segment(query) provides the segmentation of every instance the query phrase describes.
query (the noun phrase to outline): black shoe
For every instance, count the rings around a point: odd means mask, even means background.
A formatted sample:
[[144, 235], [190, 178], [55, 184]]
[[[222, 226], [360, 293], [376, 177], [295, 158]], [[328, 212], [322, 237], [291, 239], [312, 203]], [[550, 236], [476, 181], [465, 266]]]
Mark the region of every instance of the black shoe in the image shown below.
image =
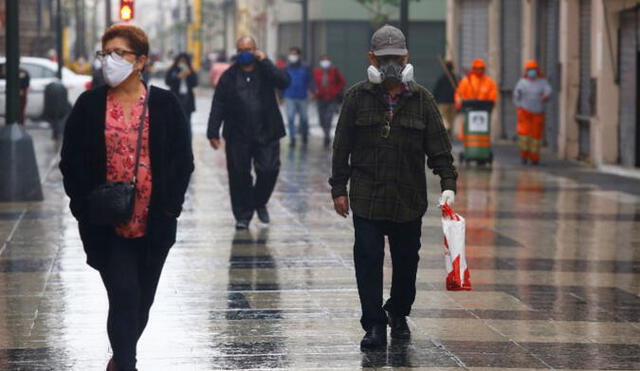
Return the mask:
[[331, 139], [329, 137], [325, 137], [324, 142], [324, 146], [325, 148], [329, 148], [331, 145]]
[[237, 220], [236, 227], [235, 225], [236, 230], [245, 230], [249, 228], [249, 226], [250, 222], [247, 220], [239, 220], [238, 222]]
[[406, 320], [406, 316], [396, 316], [389, 313], [389, 325], [391, 328], [391, 337], [397, 339], [410, 339], [411, 335], [411, 332], [409, 328]]
[[291, 139], [289, 144], [290, 148], [292, 148], [296, 147], [296, 141], [295, 139]]
[[387, 335], [386, 328], [387, 328], [386, 324], [376, 324], [366, 333], [361, 342], [361, 348], [368, 349], [381, 347], [386, 346], [387, 342]]
[[308, 143], [308, 135], [303, 135], [302, 138], [302, 142], [304, 146], [305, 144], [305, 147]]
[[262, 223], [266, 224], [270, 223], [270, 215], [266, 207], [266, 206], [262, 207], [261, 207], [256, 210], [259, 219]]

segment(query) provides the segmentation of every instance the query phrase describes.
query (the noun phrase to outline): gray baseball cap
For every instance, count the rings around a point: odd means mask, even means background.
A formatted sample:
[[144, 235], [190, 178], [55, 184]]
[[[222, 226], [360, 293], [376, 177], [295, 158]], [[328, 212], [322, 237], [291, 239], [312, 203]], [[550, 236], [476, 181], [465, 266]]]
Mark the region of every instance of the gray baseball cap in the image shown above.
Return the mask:
[[396, 55], [407, 55], [408, 51], [406, 45], [406, 40], [404, 35], [401, 30], [388, 24], [383, 26], [374, 33], [371, 39], [371, 50], [375, 56]]

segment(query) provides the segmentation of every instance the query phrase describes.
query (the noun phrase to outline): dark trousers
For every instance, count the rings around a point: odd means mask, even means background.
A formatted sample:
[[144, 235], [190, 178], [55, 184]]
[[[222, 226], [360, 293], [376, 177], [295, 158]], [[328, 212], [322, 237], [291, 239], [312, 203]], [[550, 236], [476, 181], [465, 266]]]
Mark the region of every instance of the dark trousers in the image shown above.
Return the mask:
[[[227, 141], [226, 145], [227, 165], [232, 208], [235, 219], [251, 221], [254, 211], [258, 208], [266, 206], [274, 189], [280, 169], [280, 144], [277, 140], [266, 144], [254, 142], [234, 141]], [[256, 178], [254, 183], [252, 172], [252, 164], [255, 171]]]
[[337, 109], [337, 102], [334, 100], [317, 100], [317, 106], [320, 125], [324, 132], [325, 138], [329, 138], [331, 132], [333, 117]]
[[27, 89], [23, 89], [19, 91], [19, 112], [18, 123], [20, 124], [24, 124], [25, 122], [26, 117], [27, 95], [28, 91]]
[[192, 112], [190, 108], [190, 96], [187, 94], [177, 94], [178, 100], [180, 103], [184, 111], [188, 126], [189, 132], [189, 137], [191, 140], [192, 136], [192, 123], [191, 119], [192, 115]]
[[113, 353], [113, 358], [119, 370], [135, 370], [136, 364], [136, 349], [137, 343], [148, 321], [150, 309], [153, 302], [157, 286], [166, 257], [167, 251], [161, 252], [162, 256], [149, 263], [147, 256], [147, 242], [146, 238], [128, 239], [114, 236], [109, 246], [109, 257], [100, 272], [102, 279], [107, 291], [109, 303], [107, 326], [108, 335]]
[[[375, 324], [387, 324], [387, 318], [385, 311], [398, 316], [409, 316], [416, 293], [416, 278], [419, 258], [422, 218], [406, 223], [396, 223], [388, 221], [379, 221], [367, 219], [354, 215], [355, 238], [354, 253], [354, 258], [357, 282], [362, 311], [361, 323], [366, 332]], [[383, 272], [385, 236], [388, 236], [393, 267], [391, 291], [389, 299], [383, 307]]]

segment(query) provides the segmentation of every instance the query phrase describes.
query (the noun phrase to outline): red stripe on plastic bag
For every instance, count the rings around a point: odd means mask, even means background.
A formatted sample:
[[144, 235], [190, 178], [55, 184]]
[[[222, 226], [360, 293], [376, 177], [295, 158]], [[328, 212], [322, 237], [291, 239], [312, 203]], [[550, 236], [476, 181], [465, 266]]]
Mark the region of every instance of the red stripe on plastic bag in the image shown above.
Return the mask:
[[470, 275], [468, 267], [464, 270], [464, 280], [461, 280], [460, 273], [460, 256], [457, 256], [453, 263], [453, 270], [447, 275], [446, 282], [446, 289], [450, 291], [467, 291], [471, 290]]

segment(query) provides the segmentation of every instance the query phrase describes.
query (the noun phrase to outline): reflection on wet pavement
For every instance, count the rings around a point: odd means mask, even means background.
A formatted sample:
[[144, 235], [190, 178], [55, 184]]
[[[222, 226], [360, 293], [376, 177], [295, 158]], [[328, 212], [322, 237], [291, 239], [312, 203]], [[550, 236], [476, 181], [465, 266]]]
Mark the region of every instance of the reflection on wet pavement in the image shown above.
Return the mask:
[[[178, 242], [167, 260], [147, 330], [138, 345], [140, 370], [290, 369], [497, 368], [640, 369], [640, 188], [631, 181], [610, 177], [608, 183], [587, 169], [549, 161], [546, 166], [524, 168], [504, 155], [493, 169], [462, 168], [457, 211], [468, 218], [468, 253], [474, 292], [445, 292], [440, 222], [434, 209], [425, 217], [417, 299], [409, 322], [414, 336], [410, 342], [391, 342], [385, 350], [362, 353], [358, 345], [362, 334], [352, 258], [353, 224], [334, 215], [327, 186], [330, 154], [322, 149], [321, 139], [314, 138], [307, 150], [283, 148], [281, 178], [270, 206], [273, 222], [268, 228], [255, 221], [248, 232], [235, 232], [228, 199], [224, 153], [211, 151], [203, 136], [206, 111], [194, 115], [197, 165], [179, 229]], [[68, 211], [59, 173], [51, 166], [54, 150], [43, 144], [38, 151], [46, 201], [35, 204], [0, 204], [0, 370], [99, 370], [105, 366], [110, 354], [106, 331], [106, 296], [97, 273], [86, 266], [74, 219]], [[437, 203], [438, 179], [430, 178], [430, 201]], [[616, 191], [615, 182], [624, 182], [624, 190], [636, 189], [638, 193]], [[45, 143], [46, 133], [34, 132], [36, 143]], [[206, 98], [199, 107], [208, 107]]]

